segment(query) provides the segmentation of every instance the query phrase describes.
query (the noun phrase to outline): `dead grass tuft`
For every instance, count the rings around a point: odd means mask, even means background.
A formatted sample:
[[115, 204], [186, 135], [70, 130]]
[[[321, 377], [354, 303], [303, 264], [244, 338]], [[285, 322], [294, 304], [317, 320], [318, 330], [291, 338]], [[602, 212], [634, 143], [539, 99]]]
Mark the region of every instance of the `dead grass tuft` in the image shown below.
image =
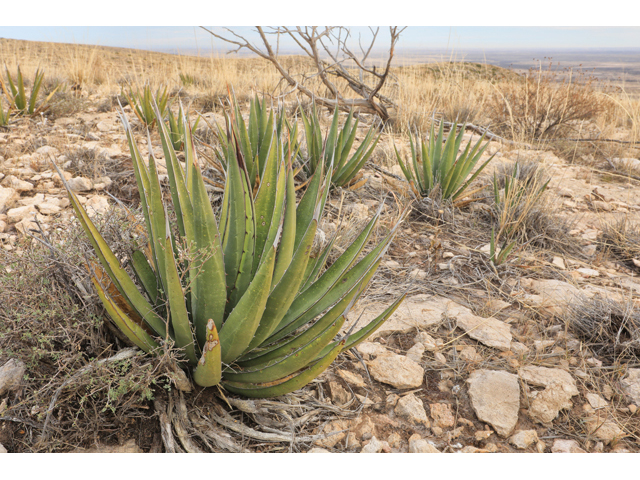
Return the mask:
[[602, 231], [599, 239], [599, 243], [602, 249], [607, 250], [613, 254], [618, 260], [627, 265], [640, 268], [640, 224], [630, 220], [625, 216], [613, 222], [603, 224]]
[[578, 299], [567, 308], [565, 319], [568, 327], [585, 342], [588, 347], [603, 360], [605, 360], [610, 364], [616, 363], [620, 358], [627, 358], [640, 355], [640, 314], [632, 302], [623, 303], [596, 296], [592, 299]]

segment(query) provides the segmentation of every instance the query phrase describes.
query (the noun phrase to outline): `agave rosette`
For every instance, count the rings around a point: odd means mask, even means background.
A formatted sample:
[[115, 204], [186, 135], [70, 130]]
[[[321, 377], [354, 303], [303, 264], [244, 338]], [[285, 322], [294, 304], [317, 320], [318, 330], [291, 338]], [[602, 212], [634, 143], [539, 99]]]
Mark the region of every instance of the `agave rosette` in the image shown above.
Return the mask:
[[411, 160], [404, 163], [394, 144], [396, 156], [405, 177], [417, 194], [423, 197], [427, 196], [438, 186], [443, 199], [457, 200], [491, 160], [493, 155], [487, 160], [467, 179], [469, 175], [480, 159], [489, 144], [481, 147], [484, 135], [472, 146], [471, 140], [467, 145], [464, 151], [458, 155], [465, 131], [464, 124], [456, 136], [457, 123], [453, 124], [451, 132], [444, 142], [443, 122], [441, 122], [439, 131], [437, 136], [432, 125], [428, 144], [417, 135], [415, 141], [410, 134]]
[[188, 121], [183, 119], [185, 166], [178, 161], [165, 123], [157, 122], [164, 153], [176, 226], [172, 226], [162, 198], [156, 161], [151, 154], [147, 165], [143, 160], [124, 113], [122, 117], [130, 149], [149, 241], [148, 249], [133, 251], [130, 263], [137, 279], [136, 283], [127, 273], [87, 215], [74, 193], [68, 189], [70, 201], [94, 248], [99, 264], [92, 281], [110, 317], [132, 342], [146, 352], [155, 352], [167, 338], [183, 352], [184, 365], [191, 369], [194, 381], [201, 386], [221, 385], [229, 391], [251, 397], [272, 397], [299, 389], [325, 370], [339, 353], [364, 340], [394, 312], [404, 297], [398, 299], [376, 318], [352, 335], [339, 336], [350, 308], [367, 287], [397, 229], [397, 225], [367, 254], [362, 253], [379, 220], [379, 211], [342, 255], [327, 268], [325, 263], [333, 242], [312, 256], [312, 245], [329, 190], [322, 166], [316, 171], [300, 201], [296, 203], [293, 171], [283, 145], [274, 134], [267, 152], [257, 194], [252, 195], [250, 177], [233, 129], [228, 132], [229, 149], [223, 205], [218, 216], [213, 211], [198, 164]]

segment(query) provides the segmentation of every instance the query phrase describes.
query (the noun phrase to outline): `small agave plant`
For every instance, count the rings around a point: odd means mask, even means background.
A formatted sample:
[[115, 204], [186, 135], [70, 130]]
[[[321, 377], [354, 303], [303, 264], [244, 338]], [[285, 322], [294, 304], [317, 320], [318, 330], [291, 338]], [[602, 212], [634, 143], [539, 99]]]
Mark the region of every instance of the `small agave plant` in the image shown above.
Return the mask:
[[410, 135], [411, 159], [403, 162], [398, 150], [394, 148], [398, 162], [407, 180], [418, 197], [426, 197], [438, 187], [443, 199], [450, 199], [455, 202], [492, 159], [493, 155], [487, 160], [467, 179], [469, 175], [482, 156], [488, 145], [481, 147], [484, 135], [480, 138], [472, 148], [470, 141], [463, 152], [458, 156], [465, 129], [464, 124], [456, 136], [457, 123], [453, 125], [450, 135], [444, 141], [443, 123], [441, 123], [437, 136], [432, 125], [428, 143], [421, 139], [419, 135], [414, 139]]
[[306, 172], [311, 176], [321, 165], [326, 169], [333, 164], [331, 181], [334, 186], [356, 188], [363, 185], [367, 180], [362, 181], [360, 171], [372, 154], [381, 136], [376, 134], [376, 128], [371, 126], [355, 152], [350, 153], [355, 141], [359, 119], [354, 120], [353, 110], [350, 112], [342, 128], [339, 127], [339, 109], [335, 110], [331, 126], [324, 140], [322, 135], [319, 116], [314, 102], [312, 115], [308, 116], [301, 110], [303, 123], [305, 130], [308, 160], [306, 164]]
[[[348, 312], [369, 283], [396, 232], [397, 225], [368, 253], [361, 255], [376, 225], [380, 211], [347, 249], [327, 269], [325, 263], [333, 242], [314, 256], [311, 251], [320, 217], [327, 199], [331, 168], [325, 175], [322, 166], [315, 173], [300, 201], [296, 202], [293, 171], [282, 144], [273, 134], [255, 198], [241, 148], [231, 129], [228, 133], [228, 158], [224, 196], [219, 216], [212, 209], [194, 150], [189, 123], [183, 118], [185, 165], [179, 163], [164, 121], [157, 123], [164, 152], [176, 225], [172, 226], [161, 192], [156, 160], [150, 155], [148, 165], [143, 161], [124, 113], [122, 117], [130, 149], [149, 241], [148, 248], [132, 252], [130, 264], [137, 280], [132, 279], [100, 234], [72, 191], [67, 191], [75, 212], [94, 248], [100, 265], [96, 264], [92, 280], [108, 314], [127, 337], [144, 352], [155, 353], [167, 339], [183, 352], [183, 363], [192, 373], [194, 382], [203, 387], [220, 385], [228, 391], [250, 397], [273, 397], [299, 389], [323, 372], [340, 353], [358, 344], [378, 328], [398, 308], [403, 296], [357, 332], [339, 336]], [[157, 119], [162, 117], [156, 106]]]

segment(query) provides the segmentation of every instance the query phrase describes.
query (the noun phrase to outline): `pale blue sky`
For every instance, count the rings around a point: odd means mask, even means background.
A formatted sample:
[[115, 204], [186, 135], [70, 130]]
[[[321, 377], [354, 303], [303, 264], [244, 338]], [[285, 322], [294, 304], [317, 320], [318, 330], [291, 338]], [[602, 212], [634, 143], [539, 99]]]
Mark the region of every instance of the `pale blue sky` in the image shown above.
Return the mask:
[[[398, 49], [454, 50], [460, 52], [471, 50], [500, 49], [611, 49], [640, 48], [640, 27], [516, 27], [462, 26], [456, 27], [435, 26], [431, 27], [408, 27], [402, 36]], [[18, 26], [0, 26], [0, 37], [51, 42], [76, 43], [158, 50], [193, 52], [197, 48], [204, 53], [214, 49], [228, 50], [227, 46], [198, 27], [120, 26], [109, 27], [55, 26], [36, 27]], [[256, 38], [252, 27], [239, 27], [234, 30], [250, 38]], [[355, 26], [352, 33], [368, 36], [368, 28]], [[387, 28], [383, 26], [380, 45], [386, 47]], [[291, 42], [284, 38], [280, 43], [283, 49], [292, 48]], [[215, 31], [222, 32], [221, 27], [212, 27]]]

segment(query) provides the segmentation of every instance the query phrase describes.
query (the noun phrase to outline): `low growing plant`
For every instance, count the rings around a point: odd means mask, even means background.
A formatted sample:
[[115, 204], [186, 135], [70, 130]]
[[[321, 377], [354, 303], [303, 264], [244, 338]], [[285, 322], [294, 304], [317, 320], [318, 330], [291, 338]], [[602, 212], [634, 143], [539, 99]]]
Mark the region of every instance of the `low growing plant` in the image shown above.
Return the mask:
[[156, 123], [156, 115], [154, 111], [154, 101], [159, 109], [160, 119], [164, 118], [169, 103], [169, 99], [166, 86], [162, 92], [160, 86], [157, 90], [155, 96], [152, 94], [150, 85], [146, 84], [140, 93], [139, 89], [135, 91], [123, 92], [135, 114], [142, 124], [149, 128], [153, 128]]
[[29, 96], [27, 96], [22, 73], [18, 65], [15, 83], [7, 67], [6, 68], [7, 81], [9, 89], [0, 76], [0, 86], [9, 100], [11, 108], [15, 109], [17, 113], [24, 115], [35, 115], [45, 111], [49, 108], [48, 103], [60, 86], [54, 88], [41, 103], [37, 105], [37, 99], [44, 77], [44, 72], [39, 69], [36, 72], [32, 88]]
[[379, 212], [333, 264], [324, 269], [331, 243], [313, 258], [311, 253], [317, 227], [330, 188], [323, 167], [318, 168], [297, 206], [292, 165], [285, 156], [281, 140], [270, 149], [278, 154], [266, 156], [263, 177], [254, 199], [245, 161], [232, 153], [240, 150], [240, 142], [231, 129], [227, 136], [236, 149], [229, 149], [223, 205], [217, 219], [206, 192], [187, 120], [183, 120], [185, 144], [185, 168], [178, 161], [164, 122], [157, 122], [166, 161], [173, 211], [170, 216], [164, 204], [155, 159], [150, 155], [148, 167], [143, 161], [127, 119], [123, 116], [149, 241], [147, 249], [133, 251], [130, 264], [139, 284], [132, 279], [106, 243], [71, 190], [67, 189], [73, 207], [99, 258], [93, 265], [93, 283], [110, 317], [130, 340], [147, 353], [159, 352], [164, 342], [173, 343], [183, 354], [183, 364], [192, 371], [194, 381], [202, 386], [222, 385], [226, 390], [250, 397], [269, 397], [285, 394], [304, 386], [327, 368], [339, 353], [356, 345], [377, 329], [398, 308], [403, 296], [358, 332], [337, 337], [350, 309], [368, 285], [397, 230], [398, 223], [375, 248], [360, 256], [378, 221]]
[[344, 187], [349, 186], [356, 188], [365, 182], [358, 183], [360, 171], [373, 152], [381, 136], [376, 134], [375, 126], [371, 126], [356, 151], [351, 155], [351, 150], [355, 142], [359, 120], [354, 120], [353, 111], [350, 112], [342, 128], [339, 127], [339, 109], [335, 111], [330, 129], [323, 139], [318, 112], [314, 103], [311, 116], [307, 116], [301, 108], [301, 114], [305, 130], [307, 151], [306, 168], [307, 174], [312, 175], [322, 164], [326, 170], [333, 163], [333, 173], [331, 181], [334, 186]]
[[428, 143], [417, 135], [415, 141], [410, 135], [411, 155], [411, 161], [403, 162], [398, 150], [394, 147], [398, 161], [406, 179], [410, 184], [415, 194], [421, 197], [427, 197], [437, 187], [440, 191], [443, 199], [450, 199], [454, 201], [460, 197], [471, 183], [494, 157], [493, 155], [481, 165], [471, 177], [467, 178], [480, 159], [488, 145], [480, 147], [484, 134], [472, 148], [470, 141], [462, 154], [458, 155], [465, 129], [463, 125], [456, 137], [457, 124], [454, 124], [448, 138], [444, 141], [443, 123], [441, 123], [437, 137], [432, 124]]

